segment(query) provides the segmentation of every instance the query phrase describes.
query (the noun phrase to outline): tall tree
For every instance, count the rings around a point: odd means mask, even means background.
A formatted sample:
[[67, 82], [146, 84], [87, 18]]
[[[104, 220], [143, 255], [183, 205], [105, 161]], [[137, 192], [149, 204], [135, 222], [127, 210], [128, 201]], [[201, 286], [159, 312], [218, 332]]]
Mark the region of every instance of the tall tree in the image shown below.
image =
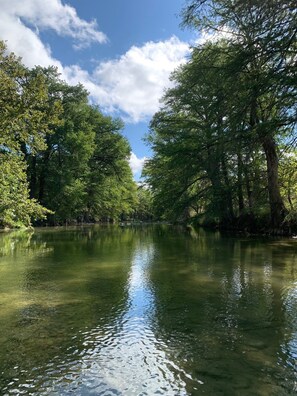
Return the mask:
[[[234, 122], [238, 114], [235, 110], [239, 95], [234, 92], [234, 79], [227, 79], [226, 66], [232, 56], [224, 43], [208, 45], [194, 50], [190, 61], [172, 75], [176, 86], [166, 92], [163, 110], [156, 114], [151, 124], [151, 132], [149, 139], [156, 154], [152, 160], [147, 164], [146, 170], [150, 183], [157, 184], [156, 187], [160, 192], [161, 197], [167, 194], [163, 191], [168, 191], [168, 199], [175, 201], [175, 205], [168, 205], [172, 210], [179, 203], [181, 212], [185, 215], [185, 204], [190, 209], [200, 213], [203, 206], [203, 212], [216, 219], [220, 222], [232, 222], [235, 216], [237, 201], [240, 202], [240, 211], [244, 209], [243, 193], [244, 171], [244, 161], [241, 149], [243, 145], [247, 146], [247, 136], [243, 142], [244, 120], [238, 125]], [[238, 182], [232, 173], [237, 165], [234, 160], [236, 155], [240, 157], [240, 165], [238, 169]], [[166, 188], [166, 181], [171, 175], [173, 179]], [[156, 172], [160, 173], [158, 180], [153, 176]], [[237, 184], [238, 196], [234, 192]], [[164, 186], [159, 180], [164, 178]], [[251, 150], [251, 141], [248, 146]], [[197, 199], [200, 203], [197, 208]], [[171, 190], [176, 189], [174, 194]]]
[[29, 152], [33, 154], [46, 147], [46, 137], [52, 125], [57, 124], [60, 111], [59, 101], [50, 104], [48, 100], [47, 87], [43, 76], [40, 72], [33, 76], [28, 69], [23, 66], [20, 59], [11, 53], [7, 53], [4, 43], [0, 41], [0, 168], [2, 181], [0, 185], [0, 226], [27, 226], [31, 224], [31, 218], [43, 218], [48, 211], [39, 205], [36, 200], [29, 198], [29, 188], [26, 176], [26, 156]]
[[266, 157], [267, 173], [267, 183], [269, 195], [271, 221], [272, 227], [279, 227], [285, 218], [286, 210], [280, 192], [278, 176], [278, 152], [277, 143], [279, 135], [294, 131], [297, 118], [296, 113], [296, 47], [297, 19], [295, 2], [290, 0], [253, 0], [249, 1], [239, 0], [195, 0], [190, 2], [183, 12], [184, 24], [200, 29], [204, 29], [221, 34], [227, 31], [229, 45], [237, 49], [237, 72], [244, 76], [249, 107], [249, 121], [250, 127], [258, 138]]
[[81, 221], [91, 221], [103, 219], [117, 219], [123, 214], [131, 211], [135, 196], [135, 185], [128, 163], [130, 148], [128, 143], [121, 134], [122, 122], [103, 115], [98, 108], [88, 104], [88, 93], [82, 85], [70, 86], [61, 79], [55, 68], [51, 67], [45, 69], [38, 67], [32, 71], [33, 74], [42, 73], [47, 83], [49, 101], [53, 101], [59, 98], [62, 107], [61, 124], [53, 127], [51, 133], [46, 138], [46, 148], [33, 155], [28, 155], [30, 187], [32, 196], [55, 213], [48, 218], [50, 223], [58, 223]]

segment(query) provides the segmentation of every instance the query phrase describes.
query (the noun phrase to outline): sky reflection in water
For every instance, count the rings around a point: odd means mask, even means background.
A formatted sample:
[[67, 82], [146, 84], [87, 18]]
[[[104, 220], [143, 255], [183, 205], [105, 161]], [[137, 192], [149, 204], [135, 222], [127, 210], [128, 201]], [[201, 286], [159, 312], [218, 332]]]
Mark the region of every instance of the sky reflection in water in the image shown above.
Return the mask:
[[218, 234], [192, 231], [192, 235], [176, 228], [161, 226], [120, 229], [116, 227], [97, 227], [60, 230], [39, 230], [34, 233], [13, 233], [0, 235], [0, 327], [0, 394], [64, 395], [68, 394], [87, 395], [198, 395], [202, 394], [263, 395], [287, 395], [296, 393], [297, 326], [297, 246], [294, 240], [266, 240], [224, 237]]

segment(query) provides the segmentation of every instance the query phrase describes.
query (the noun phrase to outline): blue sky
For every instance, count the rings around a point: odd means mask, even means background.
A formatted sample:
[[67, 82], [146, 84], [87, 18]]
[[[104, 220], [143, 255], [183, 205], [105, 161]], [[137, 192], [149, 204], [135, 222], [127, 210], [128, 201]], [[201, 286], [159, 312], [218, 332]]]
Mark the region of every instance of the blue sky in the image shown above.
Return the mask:
[[147, 132], [149, 120], [159, 107], [159, 101], [165, 88], [170, 85], [169, 75], [178, 65], [184, 62], [189, 54], [189, 45], [195, 39], [192, 31], [180, 29], [180, 12], [185, 3], [184, 0], [72, 0], [65, 1], [55, 0], [0, 0], [1, 11], [0, 20], [0, 38], [6, 41], [8, 49], [21, 56], [25, 64], [30, 67], [39, 64], [43, 66], [53, 64], [58, 67], [64, 79], [70, 84], [83, 83], [89, 91], [91, 101], [99, 105], [105, 114], [123, 118], [125, 122], [124, 134], [129, 140], [132, 150], [132, 155], [130, 161], [135, 177], [139, 178], [144, 159], [152, 154], [142, 139]]

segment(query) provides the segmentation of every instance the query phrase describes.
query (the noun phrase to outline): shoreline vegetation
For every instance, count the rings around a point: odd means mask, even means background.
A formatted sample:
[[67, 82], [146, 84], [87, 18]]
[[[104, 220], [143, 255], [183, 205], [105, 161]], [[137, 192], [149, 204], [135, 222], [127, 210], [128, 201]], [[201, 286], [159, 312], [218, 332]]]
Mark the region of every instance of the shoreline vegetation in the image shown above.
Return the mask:
[[150, 218], [150, 197], [148, 191], [135, 183], [129, 164], [131, 150], [128, 141], [122, 134], [123, 122], [119, 119], [103, 115], [99, 107], [89, 104], [88, 92], [81, 84], [71, 86], [61, 79], [57, 69], [53, 67], [28, 69], [21, 63], [21, 59], [8, 52], [4, 43], [0, 41], [0, 98], [1, 102], [0, 121], [0, 228], [12, 228], [73, 223], [105, 221], [111, 219], [123, 221], [132, 215], [142, 219]]
[[297, 239], [297, 233], [292, 231], [288, 232], [287, 230], [272, 230], [267, 228], [260, 230], [251, 230], [236, 228], [219, 227], [218, 225], [194, 225], [187, 223], [173, 223], [166, 221], [126, 221], [122, 222], [105, 222], [79, 223], [75, 222], [64, 224], [49, 225], [45, 223], [45, 224], [37, 226], [33, 226], [13, 228], [0, 228], [0, 235], [6, 233], [21, 232], [19, 233], [25, 232], [34, 233], [35, 231], [58, 230], [68, 230], [100, 226], [101, 227], [118, 227], [123, 229], [133, 227], [168, 226], [182, 230], [182, 232], [189, 233], [193, 238], [197, 237], [197, 231], [202, 230], [208, 232], [220, 232], [221, 235], [231, 235], [235, 237], [256, 238], [258, 237], [287, 238]]
[[169, 219], [221, 229], [240, 230], [251, 233], [267, 233], [277, 235], [289, 235], [297, 232], [297, 137], [296, 133], [297, 111], [296, 25], [297, 21], [296, 6], [293, 1], [266, 0], [262, 1], [224, 0], [189, 0], [182, 13], [184, 26], [191, 28], [202, 36], [207, 32], [209, 39], [199, 41], [193, 48], [188, 60], [171, 75], [172, 87], [165, 92], [161, 108], [153, 117], [147, 139], [154, 154], [146, 163], [144, 171], [148, 185], [152, 188], [156, 212]]
[[143, 172], [144, 182], [141, 186], [135, 182], [129, 165], [131, 149], [127, 140], [122, 134], [123, 122], [119, 119], [105, 116], [98, 106], [90, 105], [88, 93], [82, 85], [70, 86], [62, 79], [55, 67], [38, 67], [27, 69], [18, 57], [8, 52], [5, 43], [0, 42], [0, 229], [73, 224], [136, 221], [164, 221], [249, 234], [292, 235], [297, 233], [297, 134], [296, 7], [292, 1], [266, 0], [259, 2], [219, 0], [190, 0], [182, 11], [182, 23], [198, 33], [209, 32], [209, 39], [195, 43], [187, 61], [172, 73], [172, 87], [165, 92], [160, 109], [152, 118], [146, 140], [154, 155], [146, 161]]

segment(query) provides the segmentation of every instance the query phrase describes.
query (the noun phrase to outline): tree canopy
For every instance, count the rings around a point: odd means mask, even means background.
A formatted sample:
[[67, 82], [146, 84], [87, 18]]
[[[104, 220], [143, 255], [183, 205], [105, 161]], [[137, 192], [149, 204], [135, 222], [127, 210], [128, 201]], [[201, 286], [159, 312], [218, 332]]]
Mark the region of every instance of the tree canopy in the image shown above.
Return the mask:
[[70, 86], [62, 80], [54, 67], [27, 69], [15, 55], [7, 53], [4, 43], [0, 43], [0, 169], [1, 173], [0, 194], [0, 226], [4, 227], [29, 226], [33, 221], [37, 224], [61, 224], [82, 221], [117, 220], [132, 213], [137, 203], [136, 186], [129, 166], [130, 146], [121, 133], [124, 124], [119, 120], [103, 115], [99, 108], [89, 104], [88, 93], [82, 85]]
[[[154, 151], [154, 156], [146, 165], [145, 174], [154, 194], [154, 201], [159, 213], [166, 217], [179, 220], [193, 218], [200, 222], [224, 225], [257, 228], [262, 224], [273, 229], [288, 227], [288, 210], [297, 210], [293, 195], [294, 188], [283, 180], [284, 173], [279, 168], [279, 162], [283, 166], [285, 153], [291, 153], [286, 158], [293, 158], [296, 154], [296, 12], [293, 2], [289, 1], [198, 0], [189, 2], [183, 11], [183, 23], [200, 31], [207, 30], [212, 39], [193, 48], [189, 61], [172, 74], [174, 87], [168, 90], [163, 99], [163, 108], [153, 117], [148, 141]], [[283, 188], [286, 184], [290, 192], [290, 207], [286, 205], [288, 201]]]

